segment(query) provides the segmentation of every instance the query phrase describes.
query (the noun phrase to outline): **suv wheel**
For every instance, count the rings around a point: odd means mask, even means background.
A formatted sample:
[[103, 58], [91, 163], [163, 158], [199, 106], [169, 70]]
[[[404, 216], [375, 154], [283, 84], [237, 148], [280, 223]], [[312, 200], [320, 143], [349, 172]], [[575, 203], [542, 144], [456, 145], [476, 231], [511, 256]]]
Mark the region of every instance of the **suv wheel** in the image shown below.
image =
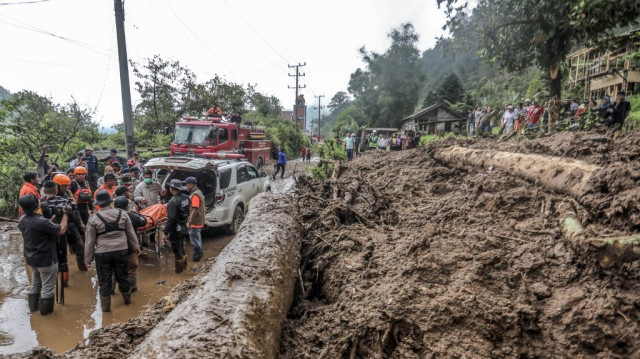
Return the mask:
[[234, 210], [233, 217], [231, 224], [228, 225], [227, 230], [228, 234], [235, 235], [237, 232], [244, 219], [244, 214], [243, 210], [240, 206], [236, 206]]

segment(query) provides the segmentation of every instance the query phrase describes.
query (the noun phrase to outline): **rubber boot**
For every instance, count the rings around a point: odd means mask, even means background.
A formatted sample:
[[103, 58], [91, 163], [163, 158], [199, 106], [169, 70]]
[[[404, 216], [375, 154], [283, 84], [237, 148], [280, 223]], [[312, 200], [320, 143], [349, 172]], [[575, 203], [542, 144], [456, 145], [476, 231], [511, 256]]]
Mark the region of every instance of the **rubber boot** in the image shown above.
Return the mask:
[[137, 277], [135, 276], [128, 276], [128, 278], [127, 279], [130, 285], [130, 289], [132, 293], [137, 291]]
[[40, 314], [43, 316], [53, 313], [54, 309], [54, 297], [50, 297], [52, 298], [40, 298], [38, 303]]
[[199, 262], [201, 260], [202, 256], [202, 252], [200, 251], [194, 251], [193, 259], [193, 262]]
[[188, 262], [187, 261], [188, 256], [185, 254], [182, 258], [182, 269], [183, 271], [187, 269]]
[[124, 304], [127, 305], [131, 304], [131, 291], [130, 291], [126, 293], [122, 293], [123, 301], [124, 299]]
[[61, 280], [65, 288], [68, 287], [69, 279], [69, 273], [68, 271], [60, 272]]
[[39, 292], [34, 294], [28, 294], [28, 302], [29, 308], [30, 314], [39, 310], [39, 304], [40, 296]]
[[110, 312], [111, 297], [109, 296], [100, 296], [100, 304], [102, 312]]
[[88, 267], [86, 265], [84, 261], [84, 257], [82, 256], [76, 256], [76, 260], [78, 268], [81, 271], [88, 271]]
[[180, 273], [185, 269], [182, 266], [182, 260], [180, 259], [175, 259], [175, 273]]

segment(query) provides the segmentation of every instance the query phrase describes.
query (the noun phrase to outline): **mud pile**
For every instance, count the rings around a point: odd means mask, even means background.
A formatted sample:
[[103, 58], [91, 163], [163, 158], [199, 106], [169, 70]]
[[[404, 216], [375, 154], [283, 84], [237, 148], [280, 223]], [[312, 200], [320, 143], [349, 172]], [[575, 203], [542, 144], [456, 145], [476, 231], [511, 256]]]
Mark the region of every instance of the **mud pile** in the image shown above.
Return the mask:
[[[640, 267], [637, 261], [606, 269], [600, 268], [590, 247], [575, 246], [563, 238], [558, 207], [571, 204], [587, 231], [601, 235], [627, 233], [637, 230], [639, 164], [626, 161], [640, 152], [638, 136], [628, 135], [602, 140], [585, 140], [604, 136], [595, 133], [565, 134], [514, 144], [485, 140], [475, 141], [449, 139], [421, 149], [395, 153], [371, 152], [344, 166], [343, 170], [331, 180], [298, 179], [300, 217], [303, 224], [302, 277], [305, 290], [299, 292], [283, 330], [280, 358], [430, 358], [441, 357], [494, 358], [581, 357], [621, 358], [640, 357], [640, 332], [637, 323], [640, 318]], [[435, 150], [456, 144], [466, 147], [577, 158], [605, 168], [586, 196], [575, 198], [518, 178], [509, 172], [487, 168], [464, 170], [447, 167], [431, 158]]]

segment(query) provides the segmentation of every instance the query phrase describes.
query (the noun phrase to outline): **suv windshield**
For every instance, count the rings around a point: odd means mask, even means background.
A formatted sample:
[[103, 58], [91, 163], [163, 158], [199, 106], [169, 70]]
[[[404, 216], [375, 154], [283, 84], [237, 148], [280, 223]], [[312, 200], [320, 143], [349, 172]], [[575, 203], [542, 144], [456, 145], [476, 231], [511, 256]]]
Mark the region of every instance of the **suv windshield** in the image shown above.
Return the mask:
[[216, 133], [217, 127], [208, 125], [183, 124], [176, 125], [174, 139], [174, 143], [179, 144], [209, 145], [216, 145]]

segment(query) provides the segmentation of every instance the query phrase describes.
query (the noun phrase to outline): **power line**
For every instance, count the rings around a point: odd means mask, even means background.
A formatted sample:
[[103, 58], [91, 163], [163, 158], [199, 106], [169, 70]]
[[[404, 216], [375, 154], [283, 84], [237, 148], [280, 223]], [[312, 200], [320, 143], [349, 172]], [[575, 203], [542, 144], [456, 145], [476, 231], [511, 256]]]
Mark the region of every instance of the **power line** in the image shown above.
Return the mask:
[[84, 65], [70, 64], [56, 63], [40, 61], [16, 58], [0, 57], [0, 60], [3, 60], [19, 62], [29, 63], [45, 65], [54, 66], [66, 67], [77, 68], [82, 68], [98, 70], [105, 70], [105, 68], [99, 67], [86, 66]]
[[0, 3], [0, 6], [16, 5], [31, 4], [46, 2], [50, 1], [52, 0], [36, 0], [32, 1], [28, 1], [11, 3]]
[[191, 29], [174, 11], [167, 2], [163, 0], [163, 1], [167, 7], [178, 20], [189, 32], [202, 47], [215, 59], [223, 66], [228, 70], [233, 73], [233, 70], [228, 66], [217, 56], [215, 54], [205, 43], [200, 40], [200, 39]]
[[[94, 111], [97, 111], [97, 109], [100, 103], [103, 96], [107, 81], [110, 70], [111, 60], [110, 62], [110, 58], [107, 63], [107, 68], [106, 70], [102, 88], [97, 102], [94, 108]], [[112, 26], [111, 38], [110, 42], [109, 55], [111, 55], [113, 47], [113, 37], [114, 33], [115, 25]]]
[[20, 28], [39, 33], [72, 43], [73, 44], [104, 56], [110, 56], [104, 52], [100, 51], [98, 46], [93, 45], [76, 40], [71, 39], [51, 32], [34, 26], [26, 23], [20, 20], [12, 18], [1, 13], [0, 15], [11, 20], [24, 24], [25, 25], [21, 25], [2, 20], [0, 20], [0, 23], [3, 23]]

